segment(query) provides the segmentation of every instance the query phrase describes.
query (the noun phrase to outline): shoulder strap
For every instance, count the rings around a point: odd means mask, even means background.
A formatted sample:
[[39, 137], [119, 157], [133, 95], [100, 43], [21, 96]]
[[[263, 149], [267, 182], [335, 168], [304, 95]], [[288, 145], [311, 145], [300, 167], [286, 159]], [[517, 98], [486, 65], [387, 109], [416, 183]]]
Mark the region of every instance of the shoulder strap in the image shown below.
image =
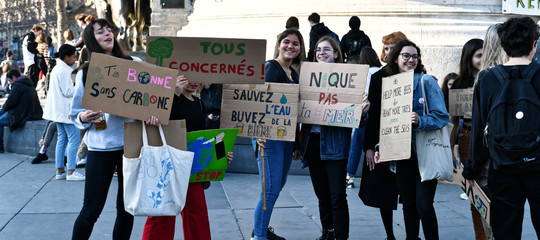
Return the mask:
[[528, 82], [532, 83], [533, 78], [536, 73], [540, 68], [540, 64], [532, 63], [534, 64], [529, 64], [529, 66], [523, 71], [523, 75], [526, 75], [526, 78]]
[[428, 114], [429, 112], [429, 106], [425, 91], [424, 82], [424, 77], [428, 74], [424, 74], [421, 78], [420, 82], [422, 90], [422, 97], [424, 100], [424, 105], [423, 110], [424, 116]]
[[503, 65], [497, 65], [491, 69], [496, 78], [499, 82], [500, 85], [502, 85], [505, 79], [505, 78], [509, 76], [508, 72], [505, 70]]

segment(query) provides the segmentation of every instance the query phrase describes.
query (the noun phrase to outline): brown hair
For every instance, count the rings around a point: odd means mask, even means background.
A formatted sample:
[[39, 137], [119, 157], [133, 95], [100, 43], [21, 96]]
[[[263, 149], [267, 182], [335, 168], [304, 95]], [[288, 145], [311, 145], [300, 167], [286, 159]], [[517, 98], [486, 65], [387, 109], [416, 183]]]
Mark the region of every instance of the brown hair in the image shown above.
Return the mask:
[[293, 58], [292, 65], [297, 66], [299, 66], [301, 62], [302, 58], [305, 54], [303, 50], [304, 50], [304, 40], [301, 33], [296, 29], [292, 28], [289, 29], [287, 29], [281, 33], [278, 37], [276, 45], [276, 50], [279, 46], [281, 41], [288, 36], [292, 34], [296, 35], [298, 38], [300, 45], [300, 52], [297, 57]]
[[35, 26], [34, 24], [31, 30], [32, 31], [42, 31], [44, 30], [42, 26], [40, 25], [35, 24]]
[[68, 29], [64, 31], [63, 36], [66, 41], [70, 41], [74, 39], [74, 35], [72, 31], [69, 29]]
[[87, 15], [84, 19], [84, 23], [85, 22], [88, 24], [93, 20], [97, 19], [95, 18], [97, 17], [92, 14]]
[[397, 31], [384, 36], [383, 36], [382, 40], [383, 46], [381, 56], [381, 61], [386, 62], [386, 57], [387, 57], [385, 52], [384, 45], [387, 45], [396, 44], [404, 40], [408, 40], [407, 39], [406, 35], [399, 31]]
[[[334, 50], [339, 55], [334, 60], [335, 63], [343, 63], [343, 59], [341, 50], [337, 41], [330, 36], [324, 36], [320, 38], [315, 45], [316, 48], [321, 42], [328, 41]], [[313, 61], [316, 62], [317, 62], [316, 55], [315, 53]]]

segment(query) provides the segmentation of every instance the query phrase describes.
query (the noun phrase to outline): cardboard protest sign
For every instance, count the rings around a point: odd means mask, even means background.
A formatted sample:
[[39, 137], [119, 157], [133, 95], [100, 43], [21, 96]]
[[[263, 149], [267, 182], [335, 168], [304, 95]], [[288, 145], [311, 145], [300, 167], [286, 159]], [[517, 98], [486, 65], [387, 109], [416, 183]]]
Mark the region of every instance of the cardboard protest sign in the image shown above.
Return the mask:
[[265, 83], [267, 84], [236, 84], [223, 86], [223, 96], [221, 114], [221, 128], [239, 128], [238, 136], [243, 137], [288, 141], [294, 141], [296, 132], [297, 117], [299, 93], [299, 85], [295, 84]]
[[388, 77], [382, 79], [381, 109], [380, 130], [380, 143], [379, 147], [380, 155], [380, 161], [388, 161], [409, 159], [411, 154], [412, 134], [411, 112], [413, 108], [412, 104], [413, 98], [413, 80], [414, 74], [412, 70], [407, 72], [401, 73]]
[[503, 0], [505, 1], [501, 1], [502, 9], [502, 13], [505, 14], [530, 15], [540, 15], [540, 2], [536, 1], [513, 0], [509, 1]]
[[473, 95], [474, 89], [473, 88], [469, 88], [465, 89], [449, 89], [449, 116], [464, 116], [464, 118], [471, 118], [472, 114]]
[[210, 38], [178, 37], [148, 37], [147, 41], [148, 43], [146, 55], [146, 62], [173, 69], [177, 69], [181, 75], [185, 75], [190, 82], [207, 83], [264, 83], [264, 76], [266, 52], [266, 40], [244, 39]]
[[227, 154], [228, 152], [232, 152], [238, 131], [235, 127], [234, 129], [226, 129], [210, 130], [187, 132], [187, 150], [195, 153], [191, 171], [190, 182], [213, 181], [222, 181], [228, 165]]
[[156, 66], [146, 63], [122, 59], [103, 54], [93, 53], [88, 71], [82, 103], [82, 107], [96, 111], [100, 110], [104, 112], [130, 118], [146, 121], [152, 116], [158, 117], [161, 124], [168, 125], [176, 81], [177, 72], [173, 70]]
[[[142, 139], [142, 122], [136, 121], [138, 122], [124, 122], [124, 156], [128, 158], [138, 158], [143, 144]], [[185, 151], [187, 149], [186, 134], [186, 125], [185, 120], [171, 120], [168, 125], [162, 125], [166, 141], [169, 146]], [[162, 146], [161, 138], [159, 134], [159, 130], [157, 126], [147, 125], [148, 144], [151, 146]]]
[[[491, 226], [491, 201], [483, 191], [476, 181], [474, 181], [474, 186], [471, 186], [468, 181], [465, 180], [462, 175], [464, 166], [460, 162], [460, 166], [457, 170], [456, 176], [459, 176], [460, 185], [462, 189], [467, 195], [471, 203], [480, 214], [485, 221]], [[456, 178], [453, 179], [456, 181]]]
[[300, 74], [300, 96], [298, 121], [302, 123], [352, 128], [356, 128], [359, 126], [362, 114], [362, 108], [361, 106], [365, 90], [367, 74], [369, 69], [369, 65], [319, 63], [303, 62]]

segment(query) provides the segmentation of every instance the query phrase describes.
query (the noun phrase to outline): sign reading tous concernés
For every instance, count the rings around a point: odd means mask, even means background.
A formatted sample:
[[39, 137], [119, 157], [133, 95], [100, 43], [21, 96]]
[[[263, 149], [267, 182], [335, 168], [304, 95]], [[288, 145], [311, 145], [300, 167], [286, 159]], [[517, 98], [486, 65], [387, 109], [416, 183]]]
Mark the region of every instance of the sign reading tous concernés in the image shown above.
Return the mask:
[[414, 74], [412, 70], [407, 72], [401, 73], [388, 77], [382, 79], [381, 109], [380, 130], [380, 143], [379, 147], [380, 153], [380, 161], [404, 160], [410, 158], [412, 139], [412, 127], [411, 118], [413, 95], [413, 82]]
[[92, 53], [90, 64], [88, 71], [82, 103], [83, 108], [104, 112], [130, 118], [146, 121], [152, 116], [156, 116], [163, 125], [168, 124], [176, 80], [177, 72], [174, 70], [156, 66], [146, 63], [122, 59], [98, 53]]
[[238, 136], [243, 137], [277, 140], [288, 141], [294, 141], [295, 139], [297, 118], [299, 86], [296, 84], [266, 83], [264, 84], [236, 84], [223, 86], [223, 95], [221, 115], [221, 128], [238, 128]]
[[449, 89], [449, 116], [463, 116], [470, 119], [472, 116], [472, 110], [473, 96], [474, 88], [469, 88], [465, 89]]
[[329, 63], [318, 63], [304, 62], [301, 67], [300, 80], [300, 96], [298, 121], [302, 123], [352, 128], [356, 128], [359, 126], [362, 114], [362, 102], [365, 91], [366, 81], [369, 65]]
[[146, 54], [146, 62], [173, 69], [178, 69], [181, 75], [185, 75], [190, 82], [207, 83], [264, 83], [264, 76], [266, 52], [266, 40], [242, 39], [212, 38], [176, 37], [148, 37], [148, 45]]

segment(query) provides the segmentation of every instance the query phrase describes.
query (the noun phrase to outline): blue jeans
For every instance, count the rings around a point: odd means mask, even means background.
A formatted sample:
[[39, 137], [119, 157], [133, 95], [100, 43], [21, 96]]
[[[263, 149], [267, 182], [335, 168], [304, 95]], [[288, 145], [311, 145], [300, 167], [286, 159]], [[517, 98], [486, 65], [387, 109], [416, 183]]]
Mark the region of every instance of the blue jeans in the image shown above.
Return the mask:
[[[267, 210], [263, 212], [263, 201], [262, 192], [255, 209], [254, 218], [254, 231], [255, 239], [266, 239], [267, 235], [267, 230], [274, 205], [280, 193], [286, 182], [288, 173], [292, 162], [293, 146], [293, 142], [276, 141], [272, 140], [267, 140], [264, 147], [265, 157], [264, 165], [265, 169], [265, 178], [266, 204]], [[260, 152], [258, 152], [257, 158], [259, 170], [259, 174], [261, 174], [261, 161]], [[256, 140], [252, 141], [254, 148], [256, 148]]]
[[8, 126], [7, 113], [6, 111], [0, 110], [0, 144], [3, 144], [4, 131], [4, 127], [7, 126]]
[[[80, 133], [79, 129], [72, 124], [60, 123], [56, 123], [58, 136], [57, 134], [56, 154], [55, 154], [56, 168], [64, 168], [64, 153], [67, 153], [67, 162], [68, 170], [76, 170], [76, 156], [80, 140]], [[67, 146], [67, 151], [65, 150]]]
[[361, 158], [361, 156], [363, 152], [364, 136], [365, 128], [363, 127], [358, 127], [360, 128], [355, 128], [352, 136], [351, 143], [347, 167], [347, 173], [351, 176], [356, 176], [356, 174]]

